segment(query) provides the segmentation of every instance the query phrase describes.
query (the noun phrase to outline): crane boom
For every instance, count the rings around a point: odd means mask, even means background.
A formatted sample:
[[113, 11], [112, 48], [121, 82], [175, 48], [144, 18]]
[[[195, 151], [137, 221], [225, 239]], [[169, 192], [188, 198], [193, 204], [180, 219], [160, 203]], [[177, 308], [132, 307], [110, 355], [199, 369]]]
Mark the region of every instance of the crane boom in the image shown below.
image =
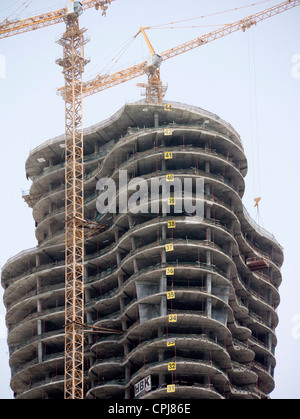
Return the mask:
[[244, 32], [251, 27], [256, 24], [283, 12], [287, 11], [295, 7], [300, 5], [300, 0], [287, 0], [287, 1], [258, 13], [252, 15], [244, 19], [238, 21], [234, 23], [226, 25], [219, 29], [188, 42], [166, 51], [161, 54], [160, 55], [163, 61], [191, 50], [208, 43], [241, 30]]
[[[47, 13], [42, 14], [32, 17], [26, 19], [9, 21], [10, 20], [6, 19], [0, 24], [0, 39], [21, 34], [27, 32], [46, 27], [60, 23], [64, 22], [64, 19], [66, 15], [67, 10], [68, 9], [64, 8], [59, 10]], [[85, 10], [94, 7], [97, 9], [101, 8], [104, 15], [108, 6], [113, 0], [87, 0], [82, 2], [82, 9]]]
[[[244, 31], [262, 21], [300, 5], [300, 0], [288, 0], [282, 3], [238, 21], [227, 25], [208, 34], [203, 35], [193, 40], [170, 49], [160, 54], [162, 61], [166, 61], [167, 60], [216, 40], [240, 30]], [[149, 67], [147, 61], [141, 63], [107, 76], [102, 77], [101, 75], [96, 76], [93, 80], [83, 83], [82, 90], [83, 97], [87, 97], [96, 93], [149, 73]], [[64, 88], [57, 90], [64, 97]]]

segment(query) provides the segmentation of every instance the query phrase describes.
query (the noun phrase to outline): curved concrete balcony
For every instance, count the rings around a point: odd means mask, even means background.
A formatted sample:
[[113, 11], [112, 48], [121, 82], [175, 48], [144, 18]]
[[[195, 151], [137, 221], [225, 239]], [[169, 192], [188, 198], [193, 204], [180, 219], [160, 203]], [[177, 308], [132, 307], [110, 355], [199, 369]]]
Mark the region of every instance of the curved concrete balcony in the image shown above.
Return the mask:
[[[170, 112], [166, 112], [164, 106], [139, 103], [127, 105], [111, 118], [84, 131], [84, 158], [85, 218], [106, 226], [105, 230], [87, 237], [85, 247], [85, 321], [88, 325], [114, 329], [116, 333], [106, 336], [91, 333], [86, 336], [85, 365], [85, 384], [86, 398], [134, 398], [134, 385], [151, 374], [152, 386], [148, 393], [141, 394], [139, 398], [267, 399], [274, 386], [275, 350], [277, 343], [275, 332], [278, 322], [277, 308], [280, 302], [278, 289], [282, 280], [280, 269], [283, 262], [283, 251], [276, 239], [252, 220], [242, 202], [247, 171], [247, 163], [240, 137], [232, 126], [213, 114], [195, 107], [174, 103]], [[65, 271], [64, 250], [64, 136], [46, 142], [31, 152], [26, 164], [26, 173], [33, 183], [25, 199], [32, 209], [36, 227], [37, 247], [21, 253], [8, 260], [2, 270], [2, 283], [7, 311], [8, 341], [12, 374], [11, 385], [18, 399], [63, 397], [65, 299], [64, 280]], [[95, 187], [99, 179], [107, 177], [116, 181], [116, 203], [124, 192], [119, 183], [119, 175], [126, 173], [127, 181], [137, 185], [139, 178], [145, 179], [148, 189], [148, 202], [140, 202], [140, 208], [146, 213], [97, 213], [96, 204], [99, 194]], [[186, 178], [190, 180], [193, 203], [203, 207], [203, 217], [199, 219], [184, 211], [177, 213], [173, 207], [167, 215], [164, 206], [169, 197], [160, 191], [156, 198], [151, 197], [151, 181], [164, 178], [170, 174], [183, 186]], [[259, 270], [253, 270], [248, 262], [252, 257], [263, 261]], [[196, 195], [196, 181], [203, 179], [202, 197]], [[156, 209], [157, 213], [151, 212], [150, 197]], [[168, 365], [175, 362], [177, 370], [170, 370]], [[175, 392], [168, 392], [168, 385], [174, 385]], [[128, 192], [128, 200], [137, 191]]]

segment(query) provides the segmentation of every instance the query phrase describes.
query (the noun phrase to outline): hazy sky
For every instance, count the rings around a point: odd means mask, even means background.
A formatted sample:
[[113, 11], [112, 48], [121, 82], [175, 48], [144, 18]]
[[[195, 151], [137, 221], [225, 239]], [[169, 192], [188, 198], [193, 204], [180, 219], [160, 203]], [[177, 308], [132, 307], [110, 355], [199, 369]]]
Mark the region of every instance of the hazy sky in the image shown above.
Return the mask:
[[[276, 352], [277, 364], [275, 373], [276, 387], [271, 398], [300, 398], [300, 366], [298, 361], [300, 346], [300, 273], [298, 266], [300, 247], [300, 224], [297, 218], [299, 206], [300, 152], [300, 100], [300, 6], [258, 24], [255, 28], [245, 32], [239, 32], [167, 61], [162, 66], [162, 80], [170, 86], [165, 99], [197, 106], [212, 112], [231, 123], [241, 136], [249, 164], [244, 202], [253, 218], [257, 218], [253, 199], [262, 196], [260, 211], [262, 225], [274, 234], [285, 250], [285, 261], [282, 271], [281, 304], [278, 310], [280, 321], [277, 331], [278, 345]], [[61, 54], [61, 47], [54, 41], [64, 32], [64, 23], [0, 41], [0, 180], [1, 188], [0, 211], [0, 266], [4, 265], [8, 258], [23, 250], [36, 246], [31, 211], [22, 200], [22, 190], [28, 190], [30, 185], [25, 176], [25, 162], [30, 150], [47, 140], [64, 132], [64, 103], [55, 90], [63, 85], [63, 76], [55, 61]], [[81, 19], [82, 26], [87, 28], [92, 41], [86, 46], [86, 55], [92, 58], [86, 69], [86, 81], [98, 73], [106, 74], [142, 61], [149, 53], [141, 34], [111, 70], [106, 66], [136, 33], [140, 26], [151, 26], [203, 16], [255, 3], [255, 0], [185, 0], [116, 0], [110, 7], [106, 19], [93, 9], [86, 12]], [[270, 0], [252, 7], [182, 23], [178, 26], [199, 26], [195, 28], [167, 29], [153, 29], [147, 33], [158, 53], [216, 29], [216, 25], [225, 25], [281, 2]], [[146, 79], [140, 78], [95, 95], [84, 100], [84, 126], [87, 127], [111, 116], [127, 102], [140, 100], [140, 93], [135, 84]], [[0, 398], [11, 398], [6, 331], [4, 324], [5, 308], [2, 302], [3, 291], [1, 287], [0, 297]], [[66, 1], [50, 0], [33, 0], [22, 16], [29, 16], [64, 7]], [[24, 0], [0, 0], [0, 19], [9, 16]]]

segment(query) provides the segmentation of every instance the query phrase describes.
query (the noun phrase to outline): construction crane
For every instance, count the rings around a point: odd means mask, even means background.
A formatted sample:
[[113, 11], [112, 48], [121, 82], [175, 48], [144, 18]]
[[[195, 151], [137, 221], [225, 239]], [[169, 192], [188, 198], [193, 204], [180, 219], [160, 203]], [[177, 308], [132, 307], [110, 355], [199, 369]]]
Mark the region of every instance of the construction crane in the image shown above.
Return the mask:
[[[146, 87], [146, 100], [151, 103], [161, 103], [167, 88], [162, 83], [160, 77], [160, 67], [163, 62], [169, 59], [234, 33], [242, 30], [243, 32], [260, 22], [300, 5], [300, 0], [287, 0], [277, 5], [231, 24], [226, 25], [221, 28], [180, 45], [170, 49], [158, 55], [155, 51], [145, 32], [149, 28], [140, 28], [140, 30], [135, 36], [142, 32], [150, 51], [150, 56], [148, 60], [112, 74], [104, 76], [98, 75], [93, 79], [84, 83], [82, 87], [82, 96], [84, 98], [141, 76], [148, 75], [148, 83], [137, 85]], [[62, 88], [57, 92], [64, 97], [66, 89]]]
[[65, 80], [65, 88], [69, 92], [65, 97], [65, 399], [83, 399], [84, 367], [84, 335], [83, 331], [84, 317], [84, 199], [83, 172], [83, 137], [82, 114], [82, 75], [87, 61], [84, 56], [84, 47], [86, 43], [85, 30], [79, 28], [79, 17], [83, 11], [81, 3], [71, 1], [64, 19], [66, 26], [66, 30], [59, 42], [63, 48], [63, 58], [56, 62], [62, 66]]
[[167, 90], [167, 86], [163, 85], [161, 80], [160, 73], [160, 67], [162, 63], [162, 59], [160, 55], [156, 54], [155, 50], [146, 34], [145, 30], [150, 29], [150, 27], [145, 28], [141, 27], [139, 31], [135, 36], [135, 39], [141, 32], [150, 51], [150, 54], [147, 61], [147, 65], [146, 70], [148, 78], [148, 83], [138, 83], [137, 86], [140, 87], [145, 88], [145, 94], [147, 102], [156, 102], [161, 103], [165, 95]]
[[[82, 96], [82, 76], [85, 66], [88, 62], [84, 56], [84, 45], [86, 44], [85, 29], [80, 29], [79, 18], [83, 11], [92, 7], [102, 10], [104, 16], [109, 5], [114, 0], [93, 0], [80, 2], [71, 0], [65, 9], [14, 22], [6, 20], [0, 24], [0, 38], [5, 38], [59, 23], [64, 22], [66, 26], [66, 31], [58, 42], [63, 48], [63, 57], [56, 62], [62, 67], [65, 81], [65, 88], [68, 93], [65, 97], [65, 245], [65, 380], [65, 388], [64, 393], [65, 399], [83, 399], [84, 395], [84, 262], [85, 221], [84, 216], [83, 156]], [[103, 333], [113, 333], [113, 331], [102, 329]]]
[[[161, 103], [164, 95], [165, 89], [160, 80], [160, 67], [162, 62], [203, 45], [240, 30], [244, 31], [261, 21], [300, 5], [300, 0], [290, 0], [195, 39], [157, 55], [145, 32], [146, 28], [141, 28], [139, 32], [143, 34], [150, 50], [150, 57], [147, 61], [111, 75], [103, 77], [99, 76], [88, 82], [82, 83], [82, 75], [87, 61], [84, 56], [85, 34], [86, 30], [79, 27], [79, 18], [84, 10], [94, 7], [101, 10], [105, 16], [108, 6], [114, 0], [92, 0], [79, 2], [71, 0], [66, 8], [53, 12], [18, 21], [13, 21], [6, 20], [0, 24], [0, 39], [64, 22], [67, 30], [59, 41], [63, 48], [63, 57], [56, 62], [62, 66], [65, 80], [65, 87], [59, 90], [65, 101], [66, 164], [65, 173], [65, 209], [66, 213], [65, 224], [66, 269], [65, 296], [65, 399], [82, 399], [84, 395], [83, 387], [84, 379], [84, 331], [84, 291], [84, 232], [85, 226], [91, 228], [84, 219], [83, 184], [83, 139], [82, 116], [82, 102], [83, 98], [146, 74], [149, 78], [146, 87], [146, 101]], [[93, 329], [89, 328], [92, 333], [115, 333], [115, 330], [105, 329]]]
[[[0, 23], [0, 39], [9, 37], [38, 29], [43, 28], [60, 23], [64, 23], [66, 15], [68, 8], [64, 8], [59, 10], [47, 13], [41, 14], [36, 16], [21, 20], [15, 20], [11, 21], [7, 19]], [[114, 0], [87, 0], [79, 2], [74, 2], [74, 0], [70, 0], [70, 3], [79, 3], [82, 12], [93, 7], [97, 10], [101, 9], [103, 15], [107, 15], [106, 14], [108, 7]]]

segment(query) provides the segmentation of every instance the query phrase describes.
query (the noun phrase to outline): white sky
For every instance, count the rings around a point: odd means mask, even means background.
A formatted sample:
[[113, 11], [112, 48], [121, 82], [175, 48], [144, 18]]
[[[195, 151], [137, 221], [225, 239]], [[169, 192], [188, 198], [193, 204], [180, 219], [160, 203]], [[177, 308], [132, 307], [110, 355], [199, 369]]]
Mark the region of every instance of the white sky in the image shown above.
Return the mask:
[[[277, 330], [278, 346], [276, 351], [277, 365], [275, 374], [276, 386], [271, 398], [300, 398], [300, 368], [298, 358], [300, 343], [299, 325], [300, 321], [300, 276], [298, 266], [300, 247], [298, 213], [300, 202], [298, 192], [300, 173], [300, 124], [299, 120], [300, 64], [300, 6], [261, 23], [249, 31], [237, 33], [165, 62], [162, 67], [162, 80], [170, 85], [165, 99], [198, 106], [214, 113], [231, 123], [241, 135], [249, 165], [244, 203], [255, 220], [254, 197], [262, 196], [260, 212], [264, 227], [275, 235], [285, 249], [285, 263], [282, 270], [281, 303], [278, 311], [280, 324]], [[22, 200], [21, 191], [31, 188], [25, 177], [25, 163], [30, 151], [44, 141], [64, 132], [64, 103], [56, 94], [56, 88], [63, 86], [63, 75], [54, 60], [61, 55], [61, 47], [54, 42], [64, 32], [64, 24], [55, 26], [0, 41], [0, 56], [6, 60], [6, 78], [2, 79], [0, 70], [0, 182], [1, 189], [0, 210], [0, 266], [4, 265], [7, 259], [22, 250], [35, 246], [34, 225], [30, 210]], [[103, 58], [109, 55], [133, 36], [141, 26], [151, 26], [205, 15], [254, 3], [257, 0], [185, 0], [114, 0], [105, 19], [92, 8], [81, 17], [82, 26], [87, 28], [92, 41], [86, 46], [86, 55], [93, 59], [87, 68], [85, 79], [89, 79], [99, 72], [108, 73], [104, 69]], [[84, 106], [84, 123], [85, 128], [111, 116], [127, 102], [140, 100], [140, 93], [135, 84], [146, 79], [140, 78], [85, 99]], [[151, 30], [147, 33], [158, 53], [216, 29], [212, 26], [192, 29]], [[5, 308], [2, 302], [3, 291], [1, 287], [0, 299], [0, 398], [12, 398], [12, 393], [9, 387], [10, 376], [5, 330], [3, 326]], [[230, 23], [281, 2], [270, 0], [262, 4], [237, 11], [188, 22], [189, 25], [212, 25]], [[148, 52], [144, 41], [140, 36], [133, 43], [125, 56], [121, 58], [114, 70], [143, 61]], [[26, 12], [28, 16], [63, 7], [65, 0], [33, 0]], [[24, 1], [0, 0], [0, 17], [4, 18], [13, 12], [12, 4], [20, 4]]]

